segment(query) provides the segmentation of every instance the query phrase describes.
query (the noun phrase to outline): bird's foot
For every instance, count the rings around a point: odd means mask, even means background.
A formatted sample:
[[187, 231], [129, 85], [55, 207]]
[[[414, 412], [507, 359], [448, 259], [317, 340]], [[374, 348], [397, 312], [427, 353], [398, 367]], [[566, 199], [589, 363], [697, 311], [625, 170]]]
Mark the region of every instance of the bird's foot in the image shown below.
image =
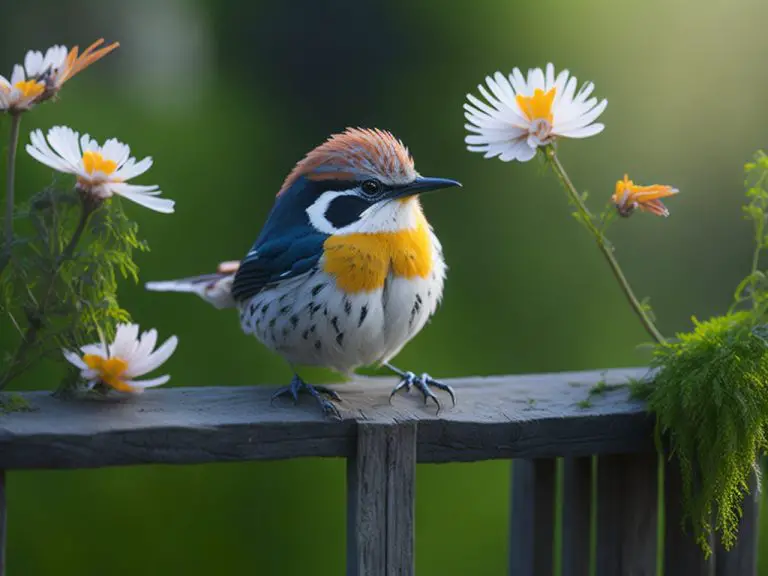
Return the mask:
[[454, 406], [456, 405], [455, 393], [452, 387], [437, 380], [425, 373], [419, 376], [412, 372], [399, 370], [390, 365], [385, 365], [401, 377], [401, 381], [392, 391], [389, 398], [390, 402], [395, 395], [402, 390], [409, 392], [412, 386], [419, 390], [424, 398], [424, 402], [426, 405], [431, 398], [437, 407], [437, 413], [439, 414], [441, 407], [440, 401], [432, 390], [433, 387], [448, 393]]
[[303, 381], [298, 375], [295, 374], [290, 384], [277, 390], [273, 395], [271, 399], [272, 402], [283, 396], [290, 395], [295, 405], [298, 401], [301, 392], [308, 393], [319, 403], [324, 414], [338, 420], [342, 419], [339, 410], [331, 401], [340, 402], [341, 398], [337, 392], [325, 386], [313, 386]]

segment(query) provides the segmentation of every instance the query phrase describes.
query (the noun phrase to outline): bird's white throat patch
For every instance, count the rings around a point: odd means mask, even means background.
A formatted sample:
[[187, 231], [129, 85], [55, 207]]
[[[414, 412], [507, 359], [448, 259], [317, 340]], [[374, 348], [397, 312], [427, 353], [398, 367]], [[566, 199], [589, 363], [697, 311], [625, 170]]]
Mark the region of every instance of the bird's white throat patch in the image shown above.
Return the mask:
[[347, 196], [357, 196], [354, 190], [345, 190], [341, 191], [324, 191], [315, 202], [305, 210], [313, 227], [323, 233], [337, 235], [357, 233], [370, 233], [393, 232], [417, 227], [419, 222], [419, 203], [417, 198], [381, 200], [361, 212], [359, 219], [343, 227], [337, 227], [329, 220], [327, 213], [333, 201], [340, 197]]

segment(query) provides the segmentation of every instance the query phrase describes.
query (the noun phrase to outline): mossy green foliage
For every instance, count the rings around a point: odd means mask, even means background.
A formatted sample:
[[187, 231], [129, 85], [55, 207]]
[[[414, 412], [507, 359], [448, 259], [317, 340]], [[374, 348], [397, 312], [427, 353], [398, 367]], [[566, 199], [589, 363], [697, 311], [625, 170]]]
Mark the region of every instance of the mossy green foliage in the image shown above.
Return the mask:
[[630, 397], [632, 400], [647, 401], [655, 388], [654, 382], [648, 380], [631, 378], [628, 382], [628, 386], [630, 391]]
[[609, 392], [623, 388], [628, 386], [630, 384], [609, 384], [603, 380], [601, 380], [589, 389], [587, 398], [577, 402], [577, 406], [583, 409], [587, 409], [593, 406], [593, 398], [604, 395]]
[[708, 554], [707, 536], [713, 528], [711, 520], [714, 512], [714, 527], [720, 534], [725, 547], [730, 548], [735, 541], [742, 502], [758, 455], [768, 447], [768, 354], [765, 326], [755, 326], [750, 312], [742, 312], [696, 323], [693, 332], [678, 334], [678, 341], [657, 347], [652, 364], [659, 369], [649, 399], [649, 407], [656, 414], [661, 431], [667, 433], [673, 452], [680, 464], [682, 473], [684, 506], [698, 541]]
[[25, 398], [18, 394], [11, 393], [0, 397], [0, 413], [25, 412], [33, 411], [33, 408]]
[[83, 196], [76, 189], [62, 190], [52, 187], [33, 196], [27, 205], [16, 211], [16, 235], [10, 260], [0, 274], [0, 322], [16, 332], [15, 344], [0, 359], [0, 389], [44, 358], [63, 361], [61, 348], [74, 349], [84, 344], [111, 338], [118, 322], [129, 321], [129, 314], [119, 306], [117, 298], [118, 281], [121, 277], [136, 280], [138, 270], [132, 258], [134, 250], [144, 250], [147, 246], [137, 238], [137, 225], [126, 217], [118, 198], [100, 202]]
[[683, 481], [684, 508], [695, 535], [706, 554], [710, 552], [707, 536], [714, 530], [718, 532], [724, 546], [729, 549], [735, 542], [742, 504], [751, 474], [758, 472], [756, 460], [768, 447], [768, 286], [765, 275], [760, 269], [760, 255], [768, 245], [765, 227], [768, 196], [765, 186], [768, 176], [768, 157], [761, 152], [746, 167], [747, 203], [744, 208], [745, 217], [754, 224], [755, 246], [751, 272], [737, 288], [729, 314], [700, 322], [694, 319], [694, 331], [678, 334], [676, 340], [656, 346], [651, 365], [658, 370], [653, 387], [645, 387], [637, 392], [647, 397], [650, 409], [656, 414], [659, 430], [667, 435], [673, 453], [680, 463]]

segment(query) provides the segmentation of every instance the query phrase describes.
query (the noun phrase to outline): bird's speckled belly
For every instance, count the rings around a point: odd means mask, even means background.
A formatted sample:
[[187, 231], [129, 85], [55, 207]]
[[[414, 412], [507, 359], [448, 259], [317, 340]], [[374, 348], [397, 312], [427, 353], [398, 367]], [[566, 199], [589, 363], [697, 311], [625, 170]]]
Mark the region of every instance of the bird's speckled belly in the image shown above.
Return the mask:
[[421, 330], [435, 310], [442, 294], [445, 267], [435, 238], [433, 254], [433, 265], [427, 277], [399, 277], [390, 270], [383, 285], [379, 288], [351, 293], [341, 289], [335, 277], [319, 269], [258, 294], [240, 307], [241, 326], [246, 333], [253, 333], [263, 344], [282, 355], [292, 364], [325, 366], [346, 373], [359, 366], [374, 364], [392, 358], [417, 333]]

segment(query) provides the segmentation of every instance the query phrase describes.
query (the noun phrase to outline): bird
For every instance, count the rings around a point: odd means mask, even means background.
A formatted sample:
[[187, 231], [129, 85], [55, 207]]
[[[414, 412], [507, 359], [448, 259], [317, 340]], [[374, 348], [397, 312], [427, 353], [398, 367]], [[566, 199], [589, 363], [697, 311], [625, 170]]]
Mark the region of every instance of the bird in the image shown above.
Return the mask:
[[433, 316], [442, 298], [447, 267], [440, 242], [426, 218], [419, 197], [427, 192], [461, 186], [457, 180], [420, 176], [408, 148], [390, 132], [375, 128], [348, 128], [329, 137], [296, 164], [285, 179], [255, 243], [242, 259], [221, 262], [215, 273], [169, 281], [147, 282], [147, 290], [194, 293], [219, 309], [236, 308], [242, 330], [285, 359], [294, 371], [289, 385], [279, 389], [272, 399], [287, 396], [298, 402], [300, 392], [315, 397], [325, 415], [340, 419], [338, 391], [308, 383], [298, 375], [298, 366], [321, 366], [351, 377], [359, 367], [372, 366], [387, 369], [399, 378], [388, 399], [413, 387], [422, 394], [425, 405], [432, 399], [439, 413], [441, 404], [434, 390], [445, 391], [456, 405], [454, 389], [426, 373], [418, 374], [395, 367], [391, 361]]

